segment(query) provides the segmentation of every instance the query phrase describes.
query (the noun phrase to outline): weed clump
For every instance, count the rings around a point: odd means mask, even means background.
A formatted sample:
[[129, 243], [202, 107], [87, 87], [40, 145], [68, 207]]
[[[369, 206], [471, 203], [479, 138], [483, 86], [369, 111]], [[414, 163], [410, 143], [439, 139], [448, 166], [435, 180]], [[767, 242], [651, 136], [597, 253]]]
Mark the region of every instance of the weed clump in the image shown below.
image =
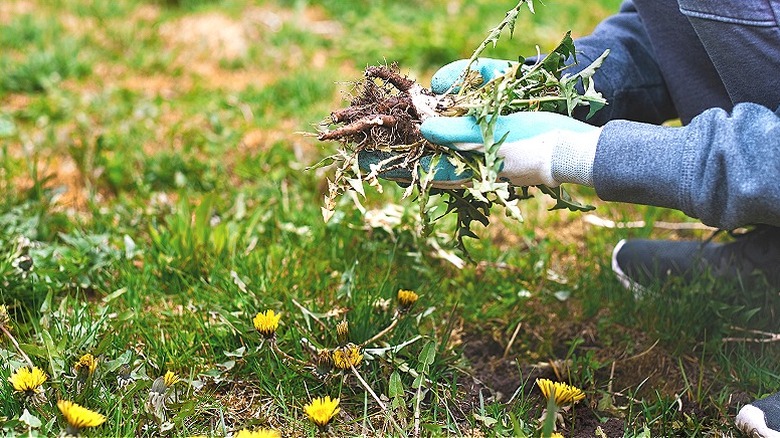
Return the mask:
[[[417, 190], [423, 236], [430, 234], [434, 220], [450, 213], [457, 214], [455, 238], [458, 247], [465, 250], [463, 237], [477, 237], [470, 227], [473, 221], [488, 225], [491, 208], [497, 204], [503, 206], [509, 216], [522, 221], [518, 201], [530, 197], [528, 187], [514, 187], [497, 177], [502, 165], [502, 158], [497, 154], [503, 140], [493, 138], [494, 128], [499, 116], [522, 111], [548, 111], [571, 115], [577, 106], [588, 106], [590, 116], [607, 103], [594, 87], [592, 77], [607, 55], [606, 51], [590, 65], [571, 75], [566, 72], [576, 61], [576, 53], [570, 33], [566, 34], [560, 44], [545, 57], [538, 56], [532, 63], [520, 58], [517, 63], [508, 63], [505, 72], [488, 81], [470, 67], [489, 44], [495, 44], [506, 26], [512, 29], [521, 7], [525, 4], [533, 11], [531, 2], [520, 1], [477, 49], [469, 60], [464, 72], [451, 89], [458, 92], [437, 95], [414, 80], [401, 74], [397, 65], [371, 66], [365, 69], [363, 78], [354, 84], [348, 107], [336, 110], [320, 126], [319, 141], [339, 141], [339, 152], [314, 166], [337, 165], [334, 177], [329, 182], [323, 213], [326, 220], [333, 214], [337, 197], [351, 190], [364, 195], [363, 183], [367, 183], [381, 191], [380, 176], [401, 181], [408, 184], [404, 199]], [[420, 134], [420, 126], [428, 117], [474, 116], [484, 138], [484, 154], [466, 154], [428, 142]], [[441, 160], [448, 160], [468, 182], [457, 188], [433, 188], [434, 169]], [[576, 203], [562, 187], [536, 186], [540, 191], [554, 198], [556, 203], [553, 209], [564, 208], [585, 211], [594, 207]], [[434, 219], [431, 214], [436, 207], [428, 204], [430, 194], [444, 196], [447, 211]], [[368, 152], [373, 153], [368, 165], [358, 166], [358, 156]]]

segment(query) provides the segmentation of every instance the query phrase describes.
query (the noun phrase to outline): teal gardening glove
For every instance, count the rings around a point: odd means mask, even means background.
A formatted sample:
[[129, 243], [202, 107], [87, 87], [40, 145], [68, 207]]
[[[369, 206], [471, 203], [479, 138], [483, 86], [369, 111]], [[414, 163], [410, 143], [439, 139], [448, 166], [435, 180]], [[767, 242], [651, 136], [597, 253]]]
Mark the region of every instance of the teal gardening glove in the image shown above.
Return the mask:
[[[498, 178], [516, 186], [546, 185], [554, 188], [563, 183], [575, 183], [593, 187], [592, 171], [596, 148], [601, 129], [566, 116], [549, 112], [521, 112], [498, 117], [493, 136], [498, 139], [507, 135], [497, 154], [503, 158], [503, 165]], [[430, 142], [463, 152], [484, 153], [484, 144], [480, 129], [473, 116], [460, 117], [430, 117], [421, 124], [421, 133]], [[470, 182], [471, 174], [467, 172], [459, 174], [453, 165], [446, 160], [440, 160], [434, 170], [433, 186], [439, 188], [462, 188]], [[431, 88], [434, 93], [441, 94], [449, 91], [460, 76], [468, 60], [458, 60], [444, 66], [435, 73], [431, 80]], [[481, 58], [472, 65], [472, 69], [479, 71], [485, 83], [502, 74], [512, 65], [510, 61]], [[381, 177], [398, 181], [410, 180], [408, 171], [399, 170], [381, 173]], [[360, 157], [361, 166], [380, 161], [382, 156], [369, 152]], [[429, 163], [424, 160], [421, 164], [426, 168]]]

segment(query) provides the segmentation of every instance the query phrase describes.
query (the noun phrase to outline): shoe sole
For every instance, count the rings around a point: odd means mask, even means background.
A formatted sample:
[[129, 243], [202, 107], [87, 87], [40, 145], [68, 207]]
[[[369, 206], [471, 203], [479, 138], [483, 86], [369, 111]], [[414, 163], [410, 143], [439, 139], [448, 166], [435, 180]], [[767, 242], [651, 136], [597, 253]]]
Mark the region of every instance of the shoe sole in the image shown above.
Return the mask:
[[626, 239], [621, 239], [616, 245], [612, 252], [611, 265], [612, 270], [620, 283], [624, 288], [632, 292], [635, 298], [637, 299], [646, 294], [647, 290], [645, 287], [632, 279], [622, 270], [617, 260], [617, 255], [627, 241]]
[[780, 432], [769, 428], [766, 424], [764, 411], [752, 405], [745, 405], [739, 412], [735, 420], [737, 428], [751, 438], [768, 438], [780, 436]]

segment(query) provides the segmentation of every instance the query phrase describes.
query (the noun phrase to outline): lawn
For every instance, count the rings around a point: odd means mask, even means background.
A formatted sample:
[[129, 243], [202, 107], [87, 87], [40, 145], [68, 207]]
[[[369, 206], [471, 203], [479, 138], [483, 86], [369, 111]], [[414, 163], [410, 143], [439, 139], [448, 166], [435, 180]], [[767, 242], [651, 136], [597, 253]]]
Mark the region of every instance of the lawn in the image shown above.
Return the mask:
[[[525, 221], [519, 224], [495, 210], [490, 226], [476, 229], [479, 239], [467, 239], [468, 255], [452, 247], [453, 218], [442, 218], [432, 236], [421, 236], [417, 203], [391, 182], [357, 200], [344, 196], [328, 223], [320, 213], [332, 168], [308, 168], [336, 151], [337, 144], [316, 141], [316, 125], [345, 103], [345, 94], [366, 66], [397, 62], [402, 72], [425, 84], [440, 65], [469, 55], [516, 2], [488, 0], [395, 1], [381, 0], [176, 1], [4, 0], [0, 9], [0, 395], [0, 424], [3, 436], [53, 436], [81, 420], [83, 436], [225, 436], [276, 431], [282, 436], [545, 436], [559, 412], [558, 431], [567, 437], [738, 436], [732, 418], [746, 402], [780, 389], [780, 348], [762, 335], [776, 333], [780, 296], [774, 291], [719, 284], [704, 277], [691, 286], [662, 285], [637, 298], [623, 289], [611, 273], [609, 255], [617, 240], [628, 237], [705, 239], [714, 232], [676, 211], [601, 202], [590, 189], [570, 187], [576, 198], [597, 206], [593, 212], [548, 211], [552, 201], [540, 194], [520, 204]], [[512, 40], [506, 36], [484, 55], [510, 59], [552, 49], [567, 31], [581, 37], [618, 8], [620, 0], [548, 0], [521, 14]], [[566, 383], [582, 391], [584, 398], [571, 405], [546, 401], [537, 378]], [[338, 399], [338, 413], [314, 409], [323, 398]], [[73, 402], [105, 417], [91, 415], [63, 403]], [[46, 374], [22, 376], [32, 365]]]

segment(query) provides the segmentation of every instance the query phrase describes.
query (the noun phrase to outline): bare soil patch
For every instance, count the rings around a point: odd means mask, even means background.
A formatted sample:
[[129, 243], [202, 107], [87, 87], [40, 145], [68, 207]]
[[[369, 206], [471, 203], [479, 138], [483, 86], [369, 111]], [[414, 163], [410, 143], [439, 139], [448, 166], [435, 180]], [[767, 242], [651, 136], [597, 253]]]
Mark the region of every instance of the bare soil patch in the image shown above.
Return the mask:
[[[686, 380], [700, 382], [705, 390], [715, 384], [715, 370], [703, 365], [695, 355], [676, 356], [645, 334], [635, 329], [613, 326], [613, 330], [620, 330], [620, 335], [600, 333], [596, 325], [596, 319], [579, 322], [551, 319], [549, 328], [533, 333], [534, 337], [555, 338], [553, 345], [554, 352], [550, 357], [537, 360], [526, 350], [538, 341], [518, 340], [506, 352], [510, 334], [502, 337], [506, 330], [471, 332], [464, 335], [462, 341], [463, 356], [468, 360], [474, 383], [464, 388], [464, 411], [479, 406], [480, 391], [483, 397], [505, 403], [521, 388], [526, 397], [539, 398], [539, 415], [544, 404], [535, 384], [537, 377], [565, 381], [567, 375], [581, 375], [582, 370], [571, 368], [575, 365], [566, 359], [570, 340], [577, 338], [584, 340], [575, 350], [574, 354], [581, 357], [591, 351], [595, 360], [602, 364], [594, 373], [595, 387], [583, 387], [589, 397], [575, 407], [573, 421], [568, 423], [565, 436], [593, 437], [598, 426], [610, 437], [623, 437], [624, 420], [612, 412], [599, 412], [597, 406], [604, 391], [612, 395], [615, 407], [630, 403], [629, 398], [655, 400], [657, 394], [674, 399], [679, 397], [682, 411], [699, 418], [719, 414], [703, 412], [702, 407], [688, 396]], [[733, 394], [729, 408], [736, 412], [737, 408], [750, 400], [745, 394]]]
[[4, 0], [1, 8], [0, 9], [0, 25], [7, 25], [16, 17], [20, 15], [30, 14], [34, 12], [37, 6], [31, 1], [24, 1]]
[[210, 60], [235, 60], [246, 56], [250, 46], [247, 34], [242, 24], [222, 14], [215, 12], [206, 13], [188, 16], [173, 21], [167, 22], [160, 26], [159, 31], [160, 36], [170, 48], [179, 50], [184, 62], [195, 60], [205, 61]]

